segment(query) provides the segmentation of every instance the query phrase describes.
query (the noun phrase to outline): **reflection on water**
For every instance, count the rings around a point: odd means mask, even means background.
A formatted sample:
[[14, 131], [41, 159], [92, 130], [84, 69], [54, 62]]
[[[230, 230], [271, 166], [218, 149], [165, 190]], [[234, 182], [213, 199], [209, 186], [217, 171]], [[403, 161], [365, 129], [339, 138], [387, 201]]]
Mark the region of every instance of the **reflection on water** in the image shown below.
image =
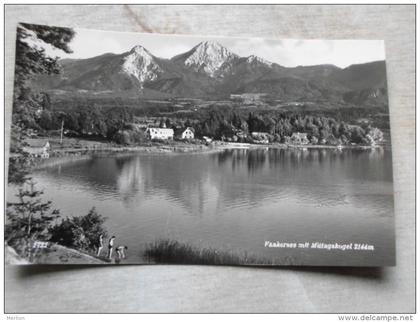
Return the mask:
[[[101, 157], [46, 169], [35, 174], [34, 178], [45, 191], [46, 195], [66, 215], [81, 215], [94, 205], [107, 219], [108, 230], [117, 236], [117, 243], [127, 244], [130, 251], [129, 261], [138, 262], [140, 253], [146, 243], [162, 238], [171, 238], [205, 247], [245, 251], [261, 256], [273, 258], [291, 255], [299, 258], [297, 262], [305, 264], [359, 264], [386, 263], [394, 256], [393, 223], [392, 173], [390, 151], [381, 149], [371, 150], [343, 150], [311, 149], [305, 150], [259, 149], [255, 150], [235, 149], [212, 153], [192, 154], [144, 154]], [[264, 247], [264, 240], [283, 241], [360, 242], [374, 244], [376, 248], [375, 252], [338, 252], [268, 249]]]

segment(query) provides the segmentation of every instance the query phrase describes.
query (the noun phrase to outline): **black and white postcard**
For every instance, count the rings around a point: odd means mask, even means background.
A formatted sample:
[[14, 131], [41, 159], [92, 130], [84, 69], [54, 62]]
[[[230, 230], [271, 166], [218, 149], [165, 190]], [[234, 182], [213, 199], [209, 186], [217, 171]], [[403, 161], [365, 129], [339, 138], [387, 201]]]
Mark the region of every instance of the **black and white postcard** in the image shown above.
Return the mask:
[[13, 107], [8, 168], [7, 207], [5, 223], [6, 261], [11, 264], [160, 264], [359, 266], [395, 266], [395, 248], [391, 143], [384, 40], [324, 40], [237, 38], [128, 33], [46, 26], [21, 23], [17, 27]]

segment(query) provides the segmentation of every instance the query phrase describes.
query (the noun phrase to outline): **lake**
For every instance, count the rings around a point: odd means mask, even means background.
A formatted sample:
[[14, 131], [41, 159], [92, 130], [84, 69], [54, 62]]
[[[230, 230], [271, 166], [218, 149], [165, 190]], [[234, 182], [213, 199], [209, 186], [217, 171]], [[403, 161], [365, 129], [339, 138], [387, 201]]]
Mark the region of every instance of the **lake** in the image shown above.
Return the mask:
[[[393, 264], [395, 255], [392, 172], [391, 152], [386, 148], [368, 150], [350, 149], [337, 150], [331, 149], [270, 149], [240, 149], [217, 151], [209, 153], [143, 153], [119, 156], [101, 156], [46, 168], [35, 172], [33, 176], [39, 187], [44, 189], [46, 199], [52, 200], [63, 216], [84, 215], [94, 206], [98, 212], [107, 217], [106, 226], [109, 234], [117, 236], [116, 245], [128, 245], [128, 257], [126, 263], [145, 263], [142, 254], [147, 244], [160, 239], [178, 240], [195, 246], [249, 254], [268, 259], [279, 264], [376, 266]], [[265, 247], [265, 241], [293, 243], [357, 243], [375, 246], [373, 250], [360, 250], [290, 249]]]

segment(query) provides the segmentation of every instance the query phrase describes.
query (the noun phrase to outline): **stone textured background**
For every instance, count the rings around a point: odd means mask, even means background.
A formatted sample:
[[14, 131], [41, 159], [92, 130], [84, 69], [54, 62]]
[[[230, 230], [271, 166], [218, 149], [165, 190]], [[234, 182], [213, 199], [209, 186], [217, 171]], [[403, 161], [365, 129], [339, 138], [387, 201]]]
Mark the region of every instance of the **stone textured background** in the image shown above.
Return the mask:
[[15, 27], [18, 21], [33, 23], [106, 30], [232, 36], [255, 36], [276, 38], [385, 39], [392, 134], [397, 245], [397, 267], [381, 269], [345, 268], [261, 268], [182, 266], [54, 267], [6, 267], [6, 312], [98, 312], [333, 312], [413, 312], [415, 308], [415, 202], [415, 7], [411, 5], [338, 5], [220, 6], [106, 5], [102, 6], [58, 5], [6, 5], [6, 130], [9, 126], [13, 80]]

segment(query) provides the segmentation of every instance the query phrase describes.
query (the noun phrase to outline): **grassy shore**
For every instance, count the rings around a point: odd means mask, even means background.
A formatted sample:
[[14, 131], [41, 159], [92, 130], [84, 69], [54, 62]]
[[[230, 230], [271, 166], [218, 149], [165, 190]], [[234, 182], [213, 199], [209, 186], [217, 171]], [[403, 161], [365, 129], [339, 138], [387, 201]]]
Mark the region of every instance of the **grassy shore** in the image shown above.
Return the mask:
[[245, 252], [237, 253], [230, 251], [222, 251], [211, 248], [201, 248], [172, 240], [160, 240], [153, 243], [148, 244], [144, 253], [144, 258], [150, 262], [170, 264], [178, 264], [223, 265], [249, 265], [253, 266], [266, 265], [293, 265], [293, 258], [286, 258], [275, 260], [271, 260], [251, 255]]
[[196, 141], [194, 142], [172, 141], [164, 142], [152, 142], [148, 141], [134, 145], [123, 145], [112, 142], [106, 141], [91, 140], [70, 138], [64, 138], [62, 142], [60, 142], [59, 138], [51, 137], [49, 138], [43, 138], [44, 141], [49, 140], [51, 147], [51, 152], [52, 156], [60, 156], [68, 154], [82, 154], [91, 153], [128, 151], [142, 151], [165, 152], [173, 151], [186, 152], [209, 148], [204, 144]]
[[166, 143], [154, 142], [147, 142], [143, 144], [128, 146], [115, 144], [115, 143], [90, 140], [80, 140], [72, 138], [64, 138], [62, 144], [58, 138], [43, 138], [44, 141], [48, 140], [51, 146], [50, 157], [46, 159], [37, 158], [33, 170], [41, 169], [47, 167], [89, 159], [94, 156], [109, 155], [120, 155], [138, 153], [154, 153], [158, 154], [167, 153], [183, 153], [206, 152], [212, 151], [213, 148], [204, 144], [174, 141]]
[[6, 244], [4, 249], [5, 255], [5, 264], [8, 265], [27, 265], [31, 264], [29, 261], [25, 259], [18, 255], [16, 251], [11, 247], [7, 245]]
[[107, 264], [111, 263], [103, 258], [97, 257], [79, 250], [74, 249], [57, 244], [52, 244], [49, 248], [43, 249], [38, 250], [38, 252], [34, 257], [33, 264], [98, 264]]
[[111, 263], [111, 261], [101, 257], [97, 257], [82, 251], [74, 249], [57, 244], [52, 244], [45, 248], [36, 250], [33, 255], [31, 262], [23, 258], [10, 246], [5, 246], [5, 252], [6, 264], [14, 265], [41, 264], [80, 264], [78, 265], [85, 264], [98, 265]]

